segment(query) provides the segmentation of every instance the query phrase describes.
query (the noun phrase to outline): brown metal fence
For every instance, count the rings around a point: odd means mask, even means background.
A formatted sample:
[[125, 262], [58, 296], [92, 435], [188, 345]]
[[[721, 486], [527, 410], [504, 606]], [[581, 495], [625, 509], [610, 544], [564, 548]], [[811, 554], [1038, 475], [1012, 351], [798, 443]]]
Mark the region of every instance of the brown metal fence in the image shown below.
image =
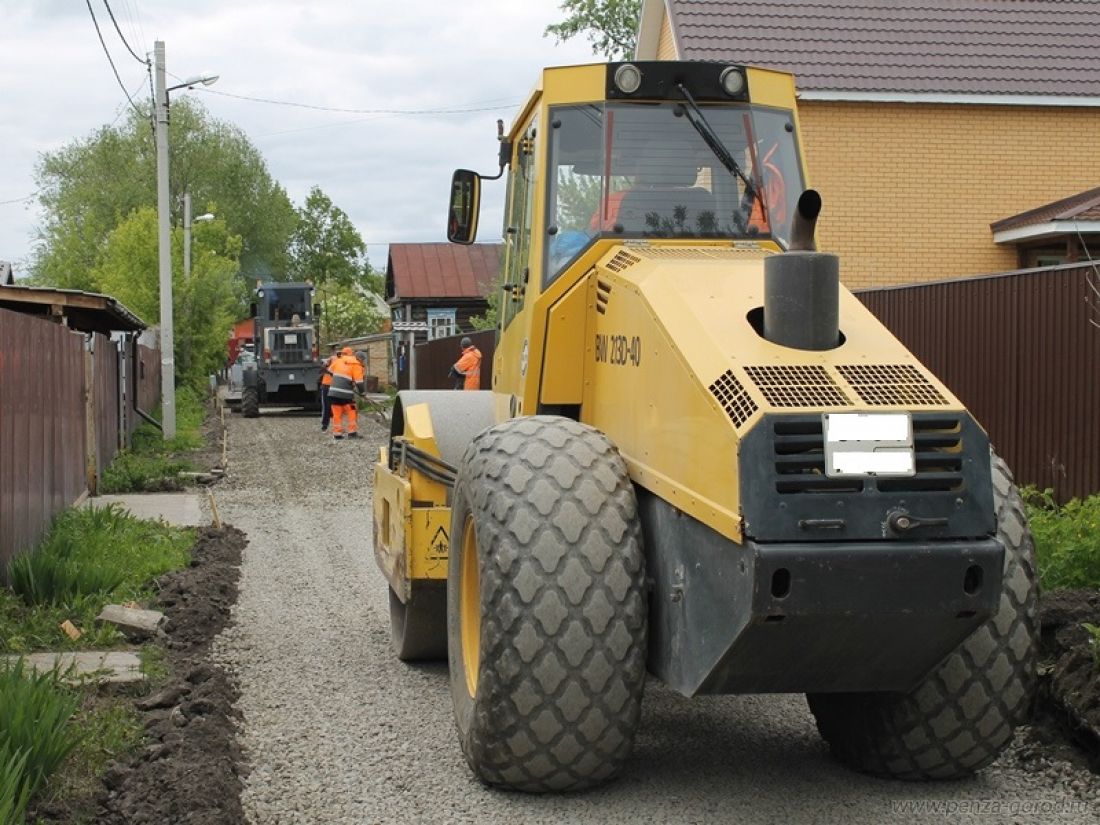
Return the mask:
[[94, 388], [92, 413], [94, 417], [96, 440], [96, 475], [100, 477], [120, 446], [125, 446], [128, 440], [121, 427], [119, 403], [119, 366], [120, 354], [118, 345], [105, 336], [97, 333], [91, 336], [93, 350], [90, 354], [92, 363]]
[[[454, 381], [449, 376], [450, 369], [461, 355], [460, 343], [463, 337], [469, 337], [473, 344], [482, 352], [481, 373], [481, 389], [486, 390], [491, 389], [492, 364], [496, 343], [496, 330], [485, 330], [478, 332], [436, 339], [422, 344], [417, 344], [414, 348], [416, 389], [454, 389]], [[401, 387], [407, 387], [407, 380]]]
[[[133, 386], [135, 385], [133, 397], [137, 399], [137, 407], [147, 413], [152, 413], [159, 400], [160, 392], [160, 360], [159, 349], [151, 349], [137, 344], [135, 358]], [[131, 419], [138, 419], [136, 415]]]
[[1068, 265], [964, 280], [861, 291], [858, 296], [916, 356], [953, 390], [989, 433], [996, 449], [1008, 461], [1020, 483], [1053, 489], [1059, 501], [1100, 492], [1100, 327], [1100, 301], [1093, 287], [1099, 279], [1091, 266]]
[[0, 309], [0, 579], [6, 574], [7, 563], [14, 554], [33, 546], [54, 516], [70, 504], [85, 490], [85, 460], [84, 337], [61, 325]]

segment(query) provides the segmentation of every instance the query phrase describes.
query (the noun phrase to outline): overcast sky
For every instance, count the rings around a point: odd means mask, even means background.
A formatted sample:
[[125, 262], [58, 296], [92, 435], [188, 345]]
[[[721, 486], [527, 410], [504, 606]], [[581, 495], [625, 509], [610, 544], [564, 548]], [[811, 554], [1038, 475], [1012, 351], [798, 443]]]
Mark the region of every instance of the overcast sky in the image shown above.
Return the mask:
[[[270, 172], [299, 207], [311, 187], [318, 184], [350, 217], [367, 243], [372, 266], [384, 268], [387, 242], [442, 241], [450, 173], [459, 166], [495, 173], [495, 120], [508, 122], [532, 88], [542, 66], [597, 61], [583, 36], [559, 45], [542, 31], [563, 18], [556, 0], [108, 0], [125, 38], [139, 55], [151, 54], [154, 40], [164, 40], [169, 84], [210, 70], [221, 77], [208, 91], [179, 91], [199, 98], [214, 117], [240, 126], [266, 159]], [[14, 261], [17, 274], [25, 274], [39, 221], [33, 172], [39, 153], [55, 150], [119, 118], [128, 104], [112, 73], [84, 0], [0, 0], [0, 260]], [[125, 49], [101, 0], [90, 0], [121, 79], [136, 99], [149, 99], [145, 69]], [[457, 114], [398, 115], [342, 113], [240, 100], [228, 94], [344, 109], [373, 110], [491, 109]], [[479, 241], [500, 239], [503, 185], [486, 184]]]

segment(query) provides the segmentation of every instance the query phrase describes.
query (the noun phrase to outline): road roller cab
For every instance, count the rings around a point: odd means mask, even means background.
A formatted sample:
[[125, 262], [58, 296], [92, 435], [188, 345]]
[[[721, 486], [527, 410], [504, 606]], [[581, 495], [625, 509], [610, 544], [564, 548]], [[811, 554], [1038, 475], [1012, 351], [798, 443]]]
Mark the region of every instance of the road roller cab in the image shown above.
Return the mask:
[[476, 774], [491, 784], [531, 791], [581, 789], [614, 775], [630, 752], [646, 671], [681, 693], [803, 692], [835, 754], [866, 771], [910, 778], [961, 776], [991, 762], [1025, 715], [1033, 689], [1036, 640], [1033, 550], [1018, 496], [1005, 467], [968, 411], [839, 281], [843, 261], [815, 249], [814, 226], [822, 201], [808, 186], [791, 75], [721, 63], [638, 62], [547, 69], [508, 132], [499, 134], [500, 174], [490, 178], [462, 169], [452, 179], [447, 236], [460, 244], [475, 240], [482, 187], [507, 172], [498, 338], [490, 392], [401, 392], [396, 402], [390, 441], [375, 469], [375, 554], [389, 581], [395, 647], [402, 658], [448, 656], [459, 744]]

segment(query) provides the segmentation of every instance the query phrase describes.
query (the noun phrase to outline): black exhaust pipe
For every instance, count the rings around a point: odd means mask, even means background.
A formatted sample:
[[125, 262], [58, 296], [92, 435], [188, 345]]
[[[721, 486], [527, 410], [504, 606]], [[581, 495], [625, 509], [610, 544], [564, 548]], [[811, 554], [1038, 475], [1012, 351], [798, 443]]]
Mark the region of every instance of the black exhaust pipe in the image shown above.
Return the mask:
[[771, 342], [796, 349], [821, 351], [835, 348], [839, 343], [839, 258], [835, 255], [815, 251], [814, 231], [822, 203], [819, 193], [811, 189], [803, 192], [798, 201], [787, 251], [765, 259], [764, 337]]

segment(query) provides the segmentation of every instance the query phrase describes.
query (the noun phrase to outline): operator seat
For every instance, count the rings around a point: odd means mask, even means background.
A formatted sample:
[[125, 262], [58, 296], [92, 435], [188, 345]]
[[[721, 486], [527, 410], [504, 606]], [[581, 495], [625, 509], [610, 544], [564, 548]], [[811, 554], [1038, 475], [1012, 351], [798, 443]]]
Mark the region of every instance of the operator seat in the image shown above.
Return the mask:
[[634, 186], [623, 195], [616, 222], [621, 226], [624, 234], [665, 234], [697, 237], [715, 234], [715, 199], [710, 191], [695, 185], [698, 177], [698, 167], [693, 157], [666, 157], [645, 164], [635, 177]]

